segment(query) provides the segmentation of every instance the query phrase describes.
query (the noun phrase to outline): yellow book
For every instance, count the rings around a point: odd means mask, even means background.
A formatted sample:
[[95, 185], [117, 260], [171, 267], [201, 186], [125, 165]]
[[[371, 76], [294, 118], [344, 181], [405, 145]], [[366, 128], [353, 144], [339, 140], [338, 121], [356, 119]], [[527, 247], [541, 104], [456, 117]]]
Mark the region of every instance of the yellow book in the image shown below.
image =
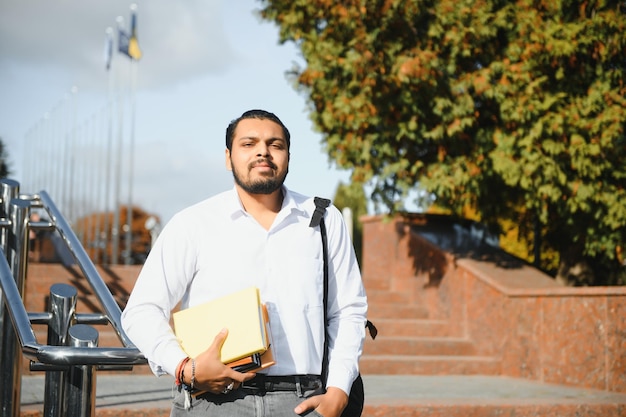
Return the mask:
[[173, 314], [174, 329], [183, 349], [192, 358], [196, 357], [203, 352], [212, 344], [215, 337], [223, 328], [227, 328], [229, 332], [220, 352], [222, 362], [226, 364], [251, 356], [257, 353], [262, 354], [266, 352], [270, 346], [270, 337], [268, 325], [268, 317], [261, 302], [259, 290], [255, 287], [250, 287], [193, 307], [178, 311]]

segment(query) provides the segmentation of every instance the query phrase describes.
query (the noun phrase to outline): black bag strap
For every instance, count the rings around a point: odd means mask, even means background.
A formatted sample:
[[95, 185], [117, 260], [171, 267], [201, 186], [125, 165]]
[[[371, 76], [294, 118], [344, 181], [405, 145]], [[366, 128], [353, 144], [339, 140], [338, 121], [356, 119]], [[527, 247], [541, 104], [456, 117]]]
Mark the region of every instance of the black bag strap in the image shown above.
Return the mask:
[[[329, 278], [328, 275], [329, 271], [328, 266], [328, 250], [327, 235], [324, 220], [324, 214], [331, 201], [327, 199], [315, 196], [314, 201], [316, 208], [312, 216], [309, 227], [320, 227], [322, 241], [323, 263], [323, 309], [325, 330], [324, 345], [321, 376], [325, 386], [326, 383], [328, 370], [328, 283]], [[371, 321], [367, 320], [365, 325], [369, 331], [372, 339], [376, 339], [377, 329]]]
[[319, 197], [314, 197], [314, 202], [316, 207], [310, 222], [309, 227], [315, 227], [320, 226], [327, 208], [330, 204], [331, 200]]
[[311, 219], [309, 226], [312, 227], [320, 227], [322, 241], [323, 263], [323, 301], [324, 329], [325, 333], [324, 338], [324, 351], [322, 365], [321, 375], [324, 385], [326, 384], [328, 369], [328, 283], [328, 254], [327, 235], [324, 220], [324, 216], [326, 209], [330, 204], [330, 200], [315, 196], [314, 201], [316, 207]]

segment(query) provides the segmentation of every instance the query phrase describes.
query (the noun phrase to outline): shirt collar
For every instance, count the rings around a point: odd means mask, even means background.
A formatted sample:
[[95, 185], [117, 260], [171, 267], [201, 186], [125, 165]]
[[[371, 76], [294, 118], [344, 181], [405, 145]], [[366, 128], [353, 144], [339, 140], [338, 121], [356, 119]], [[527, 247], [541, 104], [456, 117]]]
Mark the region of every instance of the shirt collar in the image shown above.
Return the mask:
[[[292, 212], [296, 214], [306, 215], [305, 207], [295, 199], [293, 193], [283, 184], [282, 189], [284, 198], [283, 199], [281, 210], [278, 215], [281, 219], [288, 216]], [[230, 192], [227, 201], [226, 210], [233, 220], [234, 220], [246, 215], [245, 211], [237, 193], [236, 187], [233, 187]]]

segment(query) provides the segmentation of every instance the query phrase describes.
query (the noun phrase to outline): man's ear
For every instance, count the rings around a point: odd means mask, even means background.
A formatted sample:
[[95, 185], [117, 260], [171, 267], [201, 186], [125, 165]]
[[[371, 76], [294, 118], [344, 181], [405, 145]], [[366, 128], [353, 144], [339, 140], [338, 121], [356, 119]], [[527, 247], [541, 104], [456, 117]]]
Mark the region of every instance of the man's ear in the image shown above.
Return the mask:
[[232, 163], [231, 159], [230, 150], [227, 148], [226, 147], [225, 154], [225, 165], [227, 170], [232, 171]]

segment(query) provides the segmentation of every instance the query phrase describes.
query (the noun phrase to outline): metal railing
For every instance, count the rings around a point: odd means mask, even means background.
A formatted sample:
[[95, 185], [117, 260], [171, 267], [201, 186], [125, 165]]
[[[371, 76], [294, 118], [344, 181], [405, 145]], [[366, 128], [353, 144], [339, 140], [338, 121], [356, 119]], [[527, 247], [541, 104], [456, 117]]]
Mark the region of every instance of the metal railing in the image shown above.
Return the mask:
[[[145, 364], [146, 360], [121, 329], [121, 310], [79, 240], [46, 192], [29, 195], [19, 194], [19, 183], [10, 179], [0, 179], [0, 249], [5, 256], [0, 256], [0, 417], [16, 417], [20, 416], [22, 354], [30, 360], [30, 371], [46, 371], [44, 402], [44, 417], [69, 416], [95, 416], [95, 402], [96, 370], [123, 369], [131, 370], [133, 365]], [[27, 312], [24, 303], [25, 285], [28, 265], [29, 231], [39, 229], [54, 230], [58, 232], [102, 306], [103, 313], [85, 314], [76, 313], [77, 292], [74, 287], [64, 284], [55, 284], [51, 286], [48, 312]], [[124, 347], [98, 347], [98, 333], [93, 324], [110, 324]], [[48, 326], [48, 339], [46, 344], [38, 343], [32, 324], [44, 324]], [[29, 220], [32, 209], [44, 210], [49, 220], [36, 222]]]

